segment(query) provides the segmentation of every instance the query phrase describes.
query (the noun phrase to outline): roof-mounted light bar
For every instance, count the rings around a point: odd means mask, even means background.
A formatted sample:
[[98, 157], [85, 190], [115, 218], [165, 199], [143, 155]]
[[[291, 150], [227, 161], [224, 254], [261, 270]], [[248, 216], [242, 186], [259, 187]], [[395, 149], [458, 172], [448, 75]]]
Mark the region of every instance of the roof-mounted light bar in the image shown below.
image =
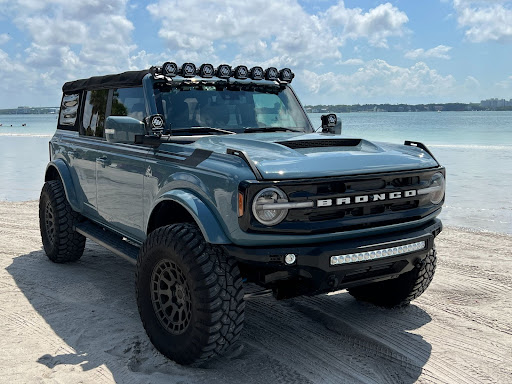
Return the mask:
[[283, 83], [291, 83], [295, 75], [289, 68], [284, 68], [280, 70], [274, 67], [270, 67], [265, 70], [259, 66], [255, 66], [250, 69], [244, 65], [237, 66], [233, 69], [229, 64], [222, 64], [215, 68], [210, 64], [204, 63], [197, 69], [194, 63], [184, 63], [180, 68], [175, 62], [166, 62], [160, 67], [151, 67], [150, 72], [153, 76], [162, 75], [166, 77], [171, 77], [181, 76], [187, 78], [198, 76], [204, 78], [211, 78], [215, 76], [223, 79], [227, 79], [233, 77], [239, 80], [249, 79], [256, 80], [262, 80], [277, 81]]

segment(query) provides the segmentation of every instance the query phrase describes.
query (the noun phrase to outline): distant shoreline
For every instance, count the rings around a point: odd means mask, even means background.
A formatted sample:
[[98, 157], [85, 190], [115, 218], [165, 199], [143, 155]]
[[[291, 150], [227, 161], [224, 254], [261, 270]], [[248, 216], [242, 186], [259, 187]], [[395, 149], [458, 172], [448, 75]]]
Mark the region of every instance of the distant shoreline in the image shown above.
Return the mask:
[[[430, 104], [364, 104], [342, 105], [305, 105], [305, 109], [307, 113], [339, 113], [362, 112], [431, 112], [454, 111], [458, 112], [479, 111], [512, 111], [512, 106], [499, 107], [495, 108], [485, 107], [480, 104], [474, 103], [432, 103]], [[27, 115], [50, 114], [58, 114], [59, 107], [18, 107], [20, 108], [0, 109], [0, 116]]]
[[59, 110], [59, 107], [17, 107], [19, 108], [0, 109], [0, 115], [20, 115], [49, 114], [57, 114]]
[[305, 109], [307, 113], [339, 113], [362, 112], [431, 112], [454, 111], [458, 112], [479, 111], [512, 111], [512, 106], [494, 108], [484, 107], [479, 104], [473, 103], [445, 103], [443, 104], [417, 104], [413, 105], [405, 104], [365, 104], [343, 105], [306, 105]]

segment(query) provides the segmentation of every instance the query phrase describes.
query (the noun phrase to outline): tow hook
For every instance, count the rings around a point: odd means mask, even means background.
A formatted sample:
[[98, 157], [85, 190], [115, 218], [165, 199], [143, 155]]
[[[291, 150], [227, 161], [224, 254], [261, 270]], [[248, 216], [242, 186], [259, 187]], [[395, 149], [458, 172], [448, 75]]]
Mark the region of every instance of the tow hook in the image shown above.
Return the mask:
[[328, 278], [328, 283], [329, 287], [334, 288], [338, 286], [339, 285], [339, 281], [337, 277], [334, 275], [330, 275]]
[[425, 265], [425, 258], [421, 259], [417, 259], [414, 264], [415, 268], [420, 269]]

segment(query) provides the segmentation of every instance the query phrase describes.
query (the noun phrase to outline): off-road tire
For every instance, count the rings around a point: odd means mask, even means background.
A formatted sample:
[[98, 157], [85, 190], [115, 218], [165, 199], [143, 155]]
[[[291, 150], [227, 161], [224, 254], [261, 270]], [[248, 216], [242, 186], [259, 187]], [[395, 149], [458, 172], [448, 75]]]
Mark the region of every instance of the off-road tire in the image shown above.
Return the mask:
[[68, 203], [61, 180], [52, 180], [45, 183], [42, 189], [39, 202], [39, 212], [40, 230], [43, 246], [46, 254], [50, 260], [56, 263], [63, 263], [76, 261], [82, 256], [85, 246], [86, 238], [74, 230], [74, 225], [80, 221], [81, 215], [74, 211]]
[[407, 306], [411, 301], [419, 297], [425, 291], [432, 281], [435, 272], [437, 259], [435, 245], [419, 266], [395, 279], [369, 284], [348, 289], [349, 293], [358, 300], [372, 303], [378, 306], [386, 307], [390, 308]]
[[197, 366], [212, 358], [223, 354], [237, 341], [243, 328], [245, 303], [241, 275], [235, 260], [227, 256], [221, 248], [207, 243], [198, 228], [194, 225], [186, 223], [161, 227], [151, 233], [141, 247], [137, 261], [136, 276], [136, 292], [138, 308], [143, 325], [153, 345], [164, 355], [180, 364], [187, 365], [193, 364]]

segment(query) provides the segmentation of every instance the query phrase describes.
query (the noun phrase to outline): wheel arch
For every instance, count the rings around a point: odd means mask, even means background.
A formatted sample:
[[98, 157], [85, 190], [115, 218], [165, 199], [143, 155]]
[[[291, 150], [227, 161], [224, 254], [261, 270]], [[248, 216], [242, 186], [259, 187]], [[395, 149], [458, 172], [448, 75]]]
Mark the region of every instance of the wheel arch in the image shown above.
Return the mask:
[[225, 234], [219, 222], [209, 207], [198, 197], [189, 191], [183, 190], [172, 190], [161, 196], [156, 202], [150, 213], [146, 230], [148, 235], [156, 229], [165, 225], [187, 222], [194, 223], [198, 226], [207, 242], [214, 244], [227, 244], [232, 243]]
[[73, 210], [79, 212], [80, 210], [73, 181], [68, 167], [63, 160], [59, 159], [50, 162], [47, 166], [44, 180], [45, 182], [53, 180], [60, 180], [63, 184], [66, 197], [69, 203]]

